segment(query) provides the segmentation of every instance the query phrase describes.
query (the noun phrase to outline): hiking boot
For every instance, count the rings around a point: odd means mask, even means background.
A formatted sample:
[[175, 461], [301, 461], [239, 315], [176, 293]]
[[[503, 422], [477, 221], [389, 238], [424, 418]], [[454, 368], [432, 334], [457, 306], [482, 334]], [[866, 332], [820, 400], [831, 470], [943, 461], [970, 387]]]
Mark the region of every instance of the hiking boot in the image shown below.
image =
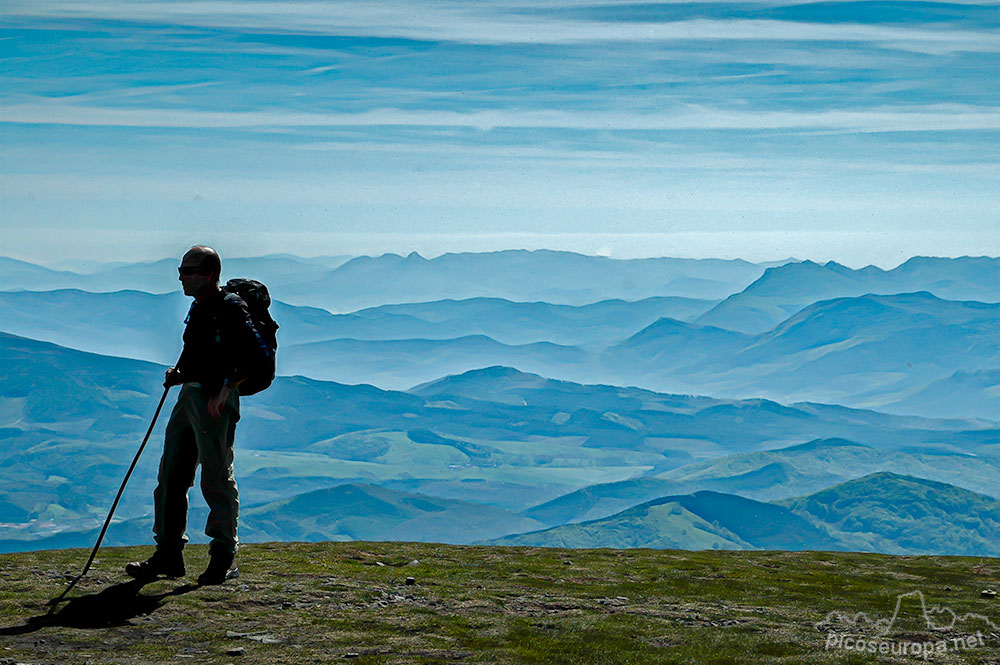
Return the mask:
[[237, 568], [233, 567], [234, 557], [232, 554], [213, 554], [206, 569], [198, 578], [198, 585], [219, 585], [230, 579], [234, 579], [239, 576], [239, 572]]
[[130, 562], [125, 567], [126, 574], [138, 580], [152, 580], [161, 576], [173, 579], [185, 576], [185, 566], [181, 552], [166, 552], [158, 549], [150, 558], [142, 562]]

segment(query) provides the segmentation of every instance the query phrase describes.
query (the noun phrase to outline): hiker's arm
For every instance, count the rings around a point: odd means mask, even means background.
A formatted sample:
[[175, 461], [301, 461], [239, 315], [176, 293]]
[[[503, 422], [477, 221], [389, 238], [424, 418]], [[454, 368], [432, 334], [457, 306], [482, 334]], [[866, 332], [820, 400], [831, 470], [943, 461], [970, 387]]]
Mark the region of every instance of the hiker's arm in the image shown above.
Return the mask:
[[194, 304], [192, 304], [184, 321], [185, 328], [184, 337], [184, 344], [182, 348], [181, 354], [175, 365], [171, 367], [166, 371], [164, 383], [165, 388], [184, 383], [185, 379], [182, 368], [186, 368], [190, 369], [190, 355], [188, 350], [187, 335], [187, 327], [194, 310]]
[[254, 325], [248, 309], [242, 301], [227, 301], [230, 309], [226, 313], [225, 324], [228, 329], [224, 336], [231, 346], [229, 353], [233, 361], [227, 372], [223, 385], [215, 396], [209, 400], [207, 407], [210, 417], [218, 418], [225, 407], [230, 395], [231, 390], [236, 389], [247, 377], [247, 369], [245, 364], [248, 354], [266, 352], [267, 348], [264, 344]]
[[223, 383], [216, 395], [208, 400], [207, 409], [210, 417], [214, 419], [219, 417], [226, 406], [231, 390], [236, 388], [245, 378], [245, 372], [241, 369], [239, 361], [243, 354], [244, 343], [243, 339], [247, 334], [246, 329], [247, 324], [253, 332], [253, 325], [248, 311], [243, 303], [226, 300], [225, 305], [223, 323], [224, 327], [223, 336], [229, 346], [227, 350], [230, 360]]

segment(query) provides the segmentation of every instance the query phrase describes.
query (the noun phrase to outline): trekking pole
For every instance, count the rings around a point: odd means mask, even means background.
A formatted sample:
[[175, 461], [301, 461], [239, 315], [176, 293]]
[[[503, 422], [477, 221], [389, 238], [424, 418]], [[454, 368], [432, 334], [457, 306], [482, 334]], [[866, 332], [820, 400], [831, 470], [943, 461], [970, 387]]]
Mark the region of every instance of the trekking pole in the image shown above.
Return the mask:
[[70, 584], [59, 597], [49, 603], [54, 605], [61, 601], [89, 571], [111, 522], [113, 516], [125, 489], [127, 483], [136, 466], [149, 439], [171, 386], [166, 386], [160, 399], [148, 429], [136, 454], [123, 480], [99, 535], [88, 560], [82, 571]]

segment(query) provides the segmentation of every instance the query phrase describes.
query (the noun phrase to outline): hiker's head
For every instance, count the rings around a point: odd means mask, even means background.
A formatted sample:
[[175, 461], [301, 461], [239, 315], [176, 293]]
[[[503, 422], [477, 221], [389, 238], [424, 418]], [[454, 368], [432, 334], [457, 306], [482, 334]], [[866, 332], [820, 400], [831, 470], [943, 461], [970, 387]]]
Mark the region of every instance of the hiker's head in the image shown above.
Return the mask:
[[185, 295], [191, 296], [196, 298], [210, 294], [218, 290], [218, 286], [221, 270], [221, 259], [216, 251], [210, 247], [204, 246], [194, 246], [185, 253], [178, 270]]

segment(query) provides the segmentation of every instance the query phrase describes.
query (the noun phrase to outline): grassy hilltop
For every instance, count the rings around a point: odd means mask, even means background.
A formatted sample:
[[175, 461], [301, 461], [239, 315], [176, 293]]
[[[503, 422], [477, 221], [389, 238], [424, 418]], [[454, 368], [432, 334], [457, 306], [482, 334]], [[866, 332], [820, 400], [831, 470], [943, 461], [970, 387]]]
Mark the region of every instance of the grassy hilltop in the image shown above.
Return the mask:
[[[125, 562], [148, 555], [148, 548], [104, 549], [90, 574], [51, 615], [46, 601], [59, 595], [86, 559], [85, 550], [31, 552], [0, 556], [0, 663], [302, 663], [336, 661], [366, 663], [808, 663], [925, 662], [923, 648], [934, 663], [994, 663], [1000, 660], [1000, 601], [981, 597], [981, 590], [996, 585], [1000, 571], [997, 559], [810, 552], [631, 550], [577, 550], [376, 542], [249, 544], [240, 553], [241, 577], [220, 587], [196, 588], [193, 582], [208, 556], [203, 546], [188, 548], [188, 578], [139, 586], [120, 573]], [[837, 648], [833, 634], [912, 651], [904, 655], [878, 655]]]

